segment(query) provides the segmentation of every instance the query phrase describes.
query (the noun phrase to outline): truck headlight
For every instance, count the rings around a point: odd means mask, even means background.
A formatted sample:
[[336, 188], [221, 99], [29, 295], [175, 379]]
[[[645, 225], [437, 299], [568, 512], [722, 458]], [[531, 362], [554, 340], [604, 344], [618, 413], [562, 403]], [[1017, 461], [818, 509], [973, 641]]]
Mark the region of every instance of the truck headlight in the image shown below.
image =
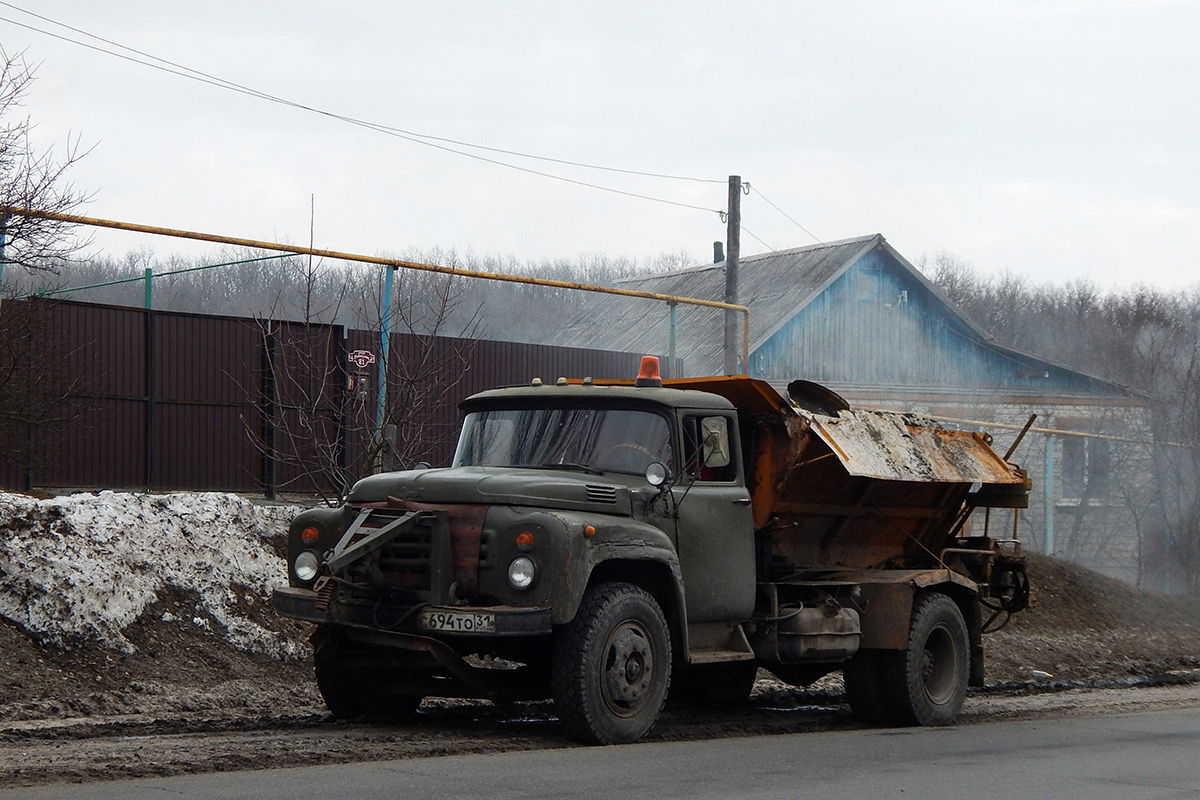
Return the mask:
[[520, 590], [527, 590], [532, 586], [536, 578], [536, 567], [532, 559], [526, 556], [518, 556], [511, 561], [508, 570], [508, 579], [513, 588]]
[[300, 553], [295, 559], [293, 565], [293, 572], [300, 581], [307, 582], [312, 581], [317, 575], [319, 571], [320, 563], [316, 554], [312, 551], [307, 550]]

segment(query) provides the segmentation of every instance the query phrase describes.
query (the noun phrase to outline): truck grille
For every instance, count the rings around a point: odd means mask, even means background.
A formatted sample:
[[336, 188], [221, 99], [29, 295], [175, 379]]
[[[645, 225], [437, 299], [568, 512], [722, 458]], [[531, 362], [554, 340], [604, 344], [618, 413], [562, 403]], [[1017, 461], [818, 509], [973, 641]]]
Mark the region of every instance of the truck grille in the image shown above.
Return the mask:
[[[431, 526], [419, 525], [397, 536], [383, 545], [379, 550], [377, 563], [388, 584], [396, 588], [426, 591], [430, 590], [430, 567], [433, 547]], [[364, 521], [361, 528], [365, 535], [394, 521], [406, 513], [402, 510], [383, 509], [375, 511]]]
[[394, 600], [405, 594], [409, 599], [436, 602], [472, 598], [478, 595], [478, 575], [481, 562], [490, 562], [494, 556], [494, 533], [482, 531], [488, 506], [480, 504], [422, 504], [393, 498], [388, 506], [363, 509], [367, 515], [355, 523], [359, 526], [344, 549], [349, 551], [360, 538], [368, 537], [417, 511], [415, 518], [380, 535], [369, 547], [370, 552], [354, 558], [345, 568], [352, 583], [351, 594], [358, 599], [387, 596]]
[[586, 499], [591, 502], [615, 504], [617, 500], [617, 491], [616, 487], [599, 485], [585, 485]]

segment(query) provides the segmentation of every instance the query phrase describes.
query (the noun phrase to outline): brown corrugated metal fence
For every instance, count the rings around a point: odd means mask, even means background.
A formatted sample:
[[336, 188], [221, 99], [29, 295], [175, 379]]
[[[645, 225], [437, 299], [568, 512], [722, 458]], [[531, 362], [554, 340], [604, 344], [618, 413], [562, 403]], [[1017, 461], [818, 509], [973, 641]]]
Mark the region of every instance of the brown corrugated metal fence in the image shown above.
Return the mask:
[[[39, 369], [60, 380], [48, 404], [61, 404], [64, 419], [42, 427], [5, 425], [4, 436], [29, 441], [28, 451], [16, 455], [11, 447], [0, 452], [0, 486], [17, 490], [38, 487], [182, 489], [271, 492], [276, 489], [303, 492], [319, 488], [301, 465], [322, 457], [339, 461], [349, 475], [362, 474], [375, 418], [377, 363], [360, 370], [346, 360], [349, 352], [363, 349], [379, 357], [379, 334], [331, 326], [210, 316], [38, 299], [3, 303], [0, 315], [10, 322], [24, 314], [20, 339], [9, 325], [0, 330], [0, 344], [9, 352], [38, 343], [45, 349], [25, 354], [37, 367], [21, 380], [33, 384]], [[458, 424], [457, 402], [481, 389], [526, 382], [536, 376], [551, 381], [559, 376], [614, 378], [636, 375], [639, 355], [539, 345], [394, 334], [390, 343], [388, 409], [400, 423], [396, 438], [407, 460], [449, 463]], [[362, 385], [351, 388], [347, 380], [357, 373]]]

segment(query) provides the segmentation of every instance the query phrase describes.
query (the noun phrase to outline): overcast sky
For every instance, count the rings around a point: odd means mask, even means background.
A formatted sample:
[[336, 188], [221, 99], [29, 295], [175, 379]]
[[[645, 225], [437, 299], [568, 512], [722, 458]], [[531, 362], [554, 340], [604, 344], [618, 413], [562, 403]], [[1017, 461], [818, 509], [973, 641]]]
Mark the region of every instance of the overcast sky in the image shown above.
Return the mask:
[[[303, 245], [309, 238], [310, 198], [314, 198], [316, 246], [373, 255], [436, 246], [536, 260], [597, 252], [644, 257], [683, 249], [706, 261], [726, 229], [716, 213], [610, 193], [524, 173], [172, 75], [19, 27], [14, 22], [116, 49], [17, 10], [32, 11], [103, 38], [294, 102], [416, 133], [571, 161], [714, 181], [679, 181], [591, 170], [475, 150], [470, 152], [532, 169], [703, 209], [725, 208], [727, 175], [740, 174], [753, 187], [743, 204], [743, 254], [812, 244], [812, 237], [765, 201], [769, 200], [822, 241], [880, 232], [912, 262], [945, 250], [988, 272], [1011, 271], [1037, 281], [1089, 278], [1103, 288], [1149, 283], [1167, 288], [1200, 284], [1200, 3], [1145, 0], [879, 2], [776, 0], [757, 2], [488, 2], [168, 0], [21, 0], [0, 4], [0, 43], [41, 65], [27, 108], [42, 146], [60, 146], [75, 133], [93, 149], [73, 173], [77, 187], [95, 193], [85, 215]], [[157, 254], [200, 251], [178, 240], [108, 232], [96, 240], [110, 255], [148, 246]]]

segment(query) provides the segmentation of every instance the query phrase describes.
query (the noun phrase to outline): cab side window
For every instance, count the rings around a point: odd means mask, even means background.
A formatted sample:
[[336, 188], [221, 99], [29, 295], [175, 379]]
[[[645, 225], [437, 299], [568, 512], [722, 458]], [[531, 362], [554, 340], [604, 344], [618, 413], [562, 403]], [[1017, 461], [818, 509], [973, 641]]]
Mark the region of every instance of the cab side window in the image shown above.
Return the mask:
[[686, 415], [683, 420], [686, 471], [696, 480], [703, 482], [733, 482], [736, 478], [735, 455], [732, 451], [733, 443], [730, 433], [731, 423], [727, 417], [716, 415]]

